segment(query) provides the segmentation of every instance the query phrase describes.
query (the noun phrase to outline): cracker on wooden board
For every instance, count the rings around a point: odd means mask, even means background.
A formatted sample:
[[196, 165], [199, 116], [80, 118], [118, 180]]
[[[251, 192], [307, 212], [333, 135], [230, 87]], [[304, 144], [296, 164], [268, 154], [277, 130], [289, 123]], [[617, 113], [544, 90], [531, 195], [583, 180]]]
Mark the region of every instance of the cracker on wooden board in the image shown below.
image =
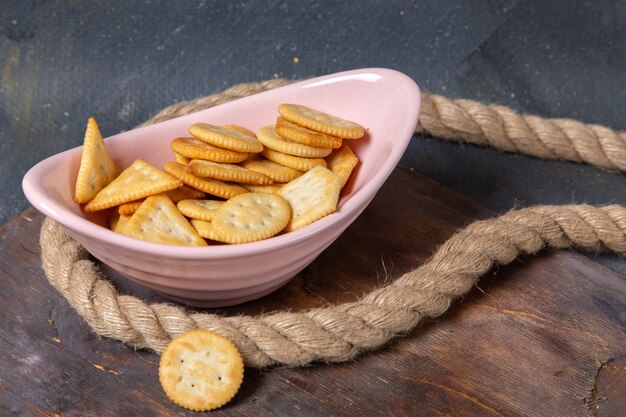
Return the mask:
[[87, 212], [91, 212], [101, 210], [118, 205], [177, 188], [183, 185], [181, 180], [157, 168], [141, 159], [137, 159], [116, 178], [99, 192], [83, 209]]
[[186, 171], [186, 166], [173, 161], [164, 164], [164, 170], [180, 180], [187, 185], [215, 196], [227, 199], [248, 192], [248, 190], [236, 184], [223, 182], [221, 181], [198, 177]]
[[92, 116], [88, 121], [83, 144], [80, 164], [77, 176], [74, 195], [74, 199], [77, 203], [82, 204], [87, 203], [94, 198], [96, 194], [111, 182], [117, 175], [117, 170], [115, 165], [107, 150], [96, 121]]
[[284, 103], [278, 106], [278, 111], [281, 116], [290, 121], [313, 130], [339, 137], [349, 139], [356, 139], [362, 137], [365, 132], [364, 128], [357, 123], [343, 119], [339, 117], [299, 104]]
[[212, 220], [213, 231], [217, 241], [234, 244], [251, 242], [266, 239], [275, 235], [284, 229], [291, 217], [291, 210], [289, 204], [279, 194], [261, 193], [246, 193], [233, 198], [225, 202], [215, 213]]
[[220, 148], [195, 138], [180, 137], [173, 140], [170, 144], [173, 151], [190, 159], [200, 159], [209, 160], [214, 162], [227, 163], [237, 163], [243, 161], [247, 158], [248, 154]]
[[195, 123], [188, 128], [190, 134], [194, 137], [208, 143], [218, 147], [238, 152], [249, 153], [259, 153], [264, 147], [255, 136], [251, 136], [234, 129], [221, 126], [217, 126], [205, 123]]
[[232, 342], [225, 337], [208, 330], [193, 330], [176, 337], [171, 341], [162, 353], [159, 365], [159, 381], [167, 396], [175, 403], [190, 410], [199, 411], [207, 411], [221, 407], [234, 397], [243, 381], [244, 369], [243, 360], [239, 352]]
[[163, 194], [159, 194], [148, 197], [120, 231], [124, 235], [150, 242], [183, 246], [206, 246], [207, 244], [203, 238], [199, 236], [196, 230], [180, 212], [169, 198]]
[[332, 148], [328, 147], [315, 147], [292, 141], [283, 137], [276, 133], [274, 124], [263, 127], [257, 131], [257, 136], [260, 142], [266, 147], [276, 151], [291, 155], [308, 158], [322, 158], [328, 155], [332, 152]]
[[300, 177], [283, 186], [278, 193], [281, 196], [288, 202], [291, 208], [292, 214], [291, 220], [284, 230], [288, 232], [299, 229], [312, 223], [336, 210], [341, 190], [341, 180], [338, 176], [322, 166], [318, 166], [310, 170]]

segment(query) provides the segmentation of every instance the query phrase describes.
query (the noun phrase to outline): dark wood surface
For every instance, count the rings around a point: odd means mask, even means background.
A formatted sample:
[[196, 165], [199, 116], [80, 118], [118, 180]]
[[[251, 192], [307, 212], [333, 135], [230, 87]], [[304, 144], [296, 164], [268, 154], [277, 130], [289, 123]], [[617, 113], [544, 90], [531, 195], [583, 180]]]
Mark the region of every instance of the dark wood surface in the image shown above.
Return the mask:
[[[580, 255], [563, 251], [528, 257], [489, 273], [467, 297], [453, 306], [448, 313], [382, 348], [344, 364], [317, 364], [304, 368], [246, 369], [244, 383], [233, 401], [212, 415], [265, 416], [471, 416], [617, 416], [626, 414], [626, 282], [625, 277], [609, 270]], [[40, 267], [38, 237], [42, 216], [30, 208], [0, 229], [0, 416], [137, 416], [194, 415], [168, 401], [157, 381], [158, 354], [130, 349], [118, 342], [97, 337], [46, 280]], [[217, 310], [224, 314], [251, 314], [279, 309], [298, 309], [351, 300], [419, 265], [455, 231], [475, 219], [492, 216], [491, 211], [409, 170], [398, 167], [365, 213], [307, 269], [273, 295], [241, 306]], [[107, 267], [102, 268], [121, 291], [157, 301], [160, 297], [123, 279]]]

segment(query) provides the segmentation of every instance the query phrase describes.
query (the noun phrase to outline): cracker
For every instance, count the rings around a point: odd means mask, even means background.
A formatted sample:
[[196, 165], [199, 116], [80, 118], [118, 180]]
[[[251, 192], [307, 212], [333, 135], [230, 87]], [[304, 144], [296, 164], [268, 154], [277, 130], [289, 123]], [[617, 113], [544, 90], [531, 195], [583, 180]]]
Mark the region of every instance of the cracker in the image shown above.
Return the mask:
[[266, 158], [279, 164], [300, 171], [307, 171], [319, 165], [326, 167], [326, 161], [321, 158], [306, 158], [290, 155], [267, 148], [265, 148], [261, 154], [266, 157]]
[[340, 147], [342, 143], [342, 138], [326, 134], [309, 129], [287, 120], [281, 116], [279, 116], [276, 121], [275, 129], [277, 133], [283, 137], [296, 142], [302, 143], [306, 145], [318, 147], [329, 147], [335, 149]]
[[201, 237], [217, 242], [219, 242], [215, 234], [213, 229], [212, 222], [204, 220], [198, 219], [193, 219], [193, 217], [190, 221], [192, 225], [196, 230]]
[[185, 165], [188, 165], [191, 159], [183, 155], [176, 152], [173, 152], [175, 161]]
[[261, 193], [248, 193], [233, 198], [225, 202], [215, 213], [212, 220], [212, 225], [216, 240], [233, 244], [246, 243], [266, 239], [275, 235], [284, 229], [291, 217], [291, 210], [288, 203], [279, 194]]
[[159, 381], [167, 396], [175, 403], [190, 410], [199, 411], [207, 411], [221, 407], [234, 397], [243, 381], [244, 369], [243, 360], [239, 352], [233, 343], [225, 337], [208, 330], [193, 330], [176, 337], [171, 341], [162, 353], [159, 365]]
[[171, 142], [171, 147], [173, 151], [191, 159], [203, 159], [223, 163], [237, 163], [243, 161], [247, 158], [247, 153], [243, 153], [217, 147], [195, 138], [180, 137], [175, 139]]
[[98, 125], [94, 118], [89, 118], [84, 138], [80, 164], [75, 185], [74, 199], [77, 203], [82, 204], [86, 203], [93, 199], [97, 193], [110, 183], [117, 175], [117, 170], [114, 163], [107, 150], [103, 139], [99, 130]]
[[270, 178], [275, 182], [282, 183], [288, 182], [302, 175], [303, 171], [296, 170], [266, 159], [249, 159], [242, 163], [242, 166], [247, 169], [262, 173]]
[[182, 214], [189, 218], [202, 220], [211, 221], [216, 210], [222, 206], [224, 202], [216, 200], [196, 199], [185, 199], [187, 200], [182, 200], [177, 203], [177, 207]]
[[265, 146], [276, 151], [291, 155], [309, 158], [321, 158], [327, 156], [332, 152], [332, 148], [315, 147], [296, 142], [294, 142], [282, 137], [276, 133], [274, 124], [270, 126], [265, 126], [257, 131], [257, 136], [260, 142]]
[[207, 246], [206, 241], [200, 236], [189, 222], [179, 211], [171, 200], [163, 194], [159, 194], [148, 197], [130, 219], [121, 231], [124, 235], [150, 242], [182, 246]]
[[239, 185], [226, 183], [221, 181], [202, 178], [196, 176], [186, 171], [186, 166], [173, 161], [165, 164], [164, 170], [180, 180], [187, 185], [212, 195], [223, 198], [228, 199], [240, 194], [246, 193], [249, 191]]
[[319, 166], [312, 169], [300, 177], [282, 187], [279, 193], [290, 205], [292, 213], [292, 217], [289, 223], [285, 229], [287, 232], [299, 229], [312, 223], [336, 210], [341, 189], [341, 179], [335, 174], [326, 168]]
[[270, 184], [274, 181], [267, 176], [259, 172], [247, 169], [239, 165], [218, 163], [204, 160], [192, 159], [188, 166], [188, 172], [200, 177], [204, 177], [216, 179], [224, 181], [229, 181], [247, 184], [256, 184], [261, 185], [266, 184]]
[[343, 146], [335, 151], [329, 156], [326, 159], [329, 169], [338, 176], [342, 181], [342, 187], [344, 186], [350, 177], [354, 167], [358, 164], [359, 160], [358, 158], [347, 144], [343, 144]]
[[118, 206], [118, 210], [117, 210], [120, 215], [124, 215], [129, 216], [135, 213], [137, 210], [145, 200], [145, 198], [143, 199], [137, 200], [122, 204]]
[[243, 184], [243, 187], [247, 189], [251, 192], [256, 192], [277, 193], [281, 189], [283, 184], [258, 185], [248, 184]]
[[278, 112], [286, 119], [300, 125], [316, 131], [343, 138], [352, 139], [356, 139], [363, 136], [365, 132], [364, 128], [359, 124], [298, 104], [281, 104], [278, 108]]
[[181, 187], [168, 191], [165, 193], [172, 201], [172, 202], [176, 203], [182, 200], [189, 199], [197, 199], [205, 197], [205, 193], [202, 191], [192, 187], [186, 185], [182, 185]]
[[120, 215], [117, 210], [111, 210], [109, 218], [109, 226], [112, 231], [119, 233], [121, 233], [121, 231], [131, 217], [127, 215]]
[[[197, 199], [202, 198], [206, 195], [203, 191], [190, 187], [186, 185], [182, 185], [182, 186], [172, 190], [166, 191], [165, 193], [170, 199], [174, 203], [187, 199]], [[120, 215], [131, 215], [138, 209], [141, 204], [145, 199], [134, 201], [127, 203], [122, 204], [118, 207], [118, 211]]]
[[248, 129], [244, 127], [237, 125], [230, 124], [228, 125], [223, 125], [223, 127], [229, 129], [234, 130], [251, 137], [256, 139], [256, 137], [255, 133]]
[[227, 149], [238, 152], [249, 153], [259, 153], [264, 147], [255, 136], [251, 136], [234, 129], [205, 123], [195, 123], [188, 128], [190, 134], [194, 137], [208, 143], [218, 147]]
[[115, 206], [180, 187], [183, 181], [159, 169], [140, 159], [137, 159], [116, 178], [98, 193], [83, 209], [87, 212], [91, 212], [100, 210]]

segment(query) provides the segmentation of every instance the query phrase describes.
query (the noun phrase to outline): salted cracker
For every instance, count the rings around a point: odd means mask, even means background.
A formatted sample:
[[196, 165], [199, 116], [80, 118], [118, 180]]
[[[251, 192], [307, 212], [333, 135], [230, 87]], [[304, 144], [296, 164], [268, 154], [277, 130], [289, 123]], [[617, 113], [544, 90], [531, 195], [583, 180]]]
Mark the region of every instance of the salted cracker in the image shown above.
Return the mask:
[[275, 124], [263, 127], [257, 131], [257, 136], [260, 142], [266, 147], [276, 151], [291, 155], [308, 158], [321, 158], [327, 156], [332, 152], [332, 148], [328, 147], [315, 147], [292, 141], [281, 136], [275, 131]]
[[303, 172], [277, 163], [264, 158], [256, 158], [254, 159], [249, 159], [243, 162], [242, 166], [247, 169], [261, 173], [272, 179], [276, 183], [286, 183], [302, 175]]
[[[196, 199], [203, 198], [206, 194], [202, 191], [182, 184], [182, 186], [172, 190], [166, 191], [165, 193], [175, 204], [181, 200], [190, 199]], [[138, 200], [122, 204], [118, 208], [119, 215], [132, 215], [140, 206], [145, 199]]]
[[185, 216], [191, 219], [196, 219], [209, 221], [213, 218], [215, 211], [221, 207], [224, 203], [223, 201], [202, 199], [187, 199], [179, 201], [176, 205], [180, 212]]
[[218, 147], [227, 149], [238, 152], [249, 153], [259, 153], [264, 147], [255, 136], [251, 136], [238, 130], [227, 127], [213, 125], [205, 123], [195, 123], [188, 128], [190, 134], [194, 137]]
[[182, 185], [182, 181], [175, 177], [157, 168], [141, 159], [137, 159], [116, 178], [100, 191], [96, 195], [83, 209], [87, 212], [91, 212], [101, 210], [118, 205], [177, 188]]
[[124, 235], [150, 242], [182, 246], [206, 246], [207, 244], [203, 238], [199, 236], [196, 230], [180, 212], [169, 198], [163, 194], [148, 197], [145, 200], [120, 231]]
[[302, 143], [306, 145], [318, 147], [327, 147], [335, 149], [340, 147], [342, 143], [342, 138], [315, 131], [287, 120], [281, 116], [278, 116], [275, 126], [275, 130], [279, 135], [292, 141]]
[[291, 208], [292, 216], [288, 224], [285, 229], [287, 232], [296, 230], [308, 225], [336, 210], [341, 190], [341, 179], [335, 174], [326, 168], [319, 166], [310, 170], [300, 177], [283, 186], [278, 194], [284, 198], [289, 204]]
[[86, 203], [93, 199], [97, 193], [110, 183], [117, 175], [117, 170], [113, 161], [108, 152], [97, 123], [92, 116], [88, 121], [83, 144], [80, 164], [77, 176], [74, 195], [74, 199], [77, 203], [82, 204]]
[[218, 242], [213, 229], [212, 221], [208, 221], [199, 219], [195, 219], [191, 218], [190, 221], [192, 225], [197, 231], [200, 236], [211, 241]]
[[200, 177], [217, 179], [217, 180], [234, 182], [244, 184], [257, 184], [259, 185], [270, 184], [274, 181], [269, 177], [259, 172], [247, 169], [241, 166], [233, 164], [218, 163], [199, 159], [192, 159], [188, 165], [187, 171], [195, 175]]
[[339, 137], [349, 139], [356, 139], [362, 137], [365, 132], [364, 128], [357, 123], [299, 104], [284, 103], [277, 108], [281, 116], [290, 121], [313, 130]]
[[233, 198], [225, 202], [215, 213], [212, 220], [212, 225], [216, 240], [227, 243], [235, 244], [251, 242], [266, 239], [275, 235], [284, 229], [291, 217], [291, 210], [289, 204], [279, 194], [261, 193], [248, 193]]
[[247, 193], [248, 190], [236, 184], [223, 182], [221, 181], [198, 177], [186, 171], [186, 166], [173, 161], [164, 164], [164, 170], [180, 180], [187, 185], [191, 187], [212, 195], [223, 198], [228, 199], [240, 194]]
[[307, 158], [290, 155], [272, 149], [266, 148], [260, 153], [266, 158], [281, 165], [300, 171], [307, 171], [316, 166], [320, 166], [326, 167], [326, 161], [322, 158]]
[[173, 140], [170, 145], [174, 152], [191, 159], [203, 159], [223, 163], [237, 163], [245, 160], [249, 154], [246, 153], [238, 152], [218, 147], [195, 138], [180, 137]]
[[193, 330], [176, 337], [171, 341], [162, 353], [159, 365], [159, 381], [164, 391], [170, 400], [179, 405], [193, 411], [207, 411], [221, 407], [232, 399], [239, 389], [243, 381], [244, 369], [243, 360], [239, 352], [233, 343], [225, 337], [208, 330]]
[[343, 144], [342, 147], [336, 150], [330, 155], [326, 159], [328, 165], [327, 166], [332, 172], [339, 176], [342, 181], [342, 187], [344, 186], [350, 177], [354, 168], [358, 164], [359, 160], [352, 150], [347, 144]]

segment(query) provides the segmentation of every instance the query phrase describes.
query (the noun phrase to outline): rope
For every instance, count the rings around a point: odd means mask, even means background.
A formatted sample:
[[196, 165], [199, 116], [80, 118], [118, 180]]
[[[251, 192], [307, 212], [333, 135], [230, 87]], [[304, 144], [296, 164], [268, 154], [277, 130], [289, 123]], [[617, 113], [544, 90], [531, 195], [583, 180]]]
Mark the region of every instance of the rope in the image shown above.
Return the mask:
[[[120, 294], [100, 272], [85, 249], [68, 235], [59, 224], [46, 217], [42, 225], [40, 239], [43, 269], [49, 281], [99, 335], [120, 340], [136, 348], [148, 348], [160, 353], [174, 336], [196, 328], [210, 329], [228, 337], [239, 349], [247, 366], [259, 368], [278, 364], [301, 366], [315, 361], [336, 362], [349, 360], [366, 351], [378, 348], [392, 338], [409, 332], [425, 319], [442, 315], [454, 300], [469, 292], [477, 280], [495, 265], [506, 265], [521, 255], [533, 254], [547, 247], [560, 249], [574, 246], [593, 251], [605, 250], [626, 256], [626, 208], [613, 205], [598, 208], [586, 205], [536, 206], [510, 212], [494, 219], [475, 222], [457, 233], [441, 246], [427, 263], [357, 301], [299, 312], [280, 312], [258, 316], [223, 317], [207, 313], [187, 312], [181, 307], [165, 303], [147, 304], [136, 297]], [[464, 140], [509, 151], [522, 152], [545, 158], [558, 158], [587, 162], [606, 169], [625, 169], [626, 149], [624, 133], [593, 125], [518, 115], [502, 106], [488, 106], [466, 100], [452, 100], [424, 93], [422, 120], [417, 130], [451, 140]], [[146, 124], [164, 120], [289, 83], [278, 79], [256, 84], [242, 84], [217, 94], [168, 107], [151, 119]], [[581, 128], [595, 133], [590, 138], [595, 144], [580, 145]]]

